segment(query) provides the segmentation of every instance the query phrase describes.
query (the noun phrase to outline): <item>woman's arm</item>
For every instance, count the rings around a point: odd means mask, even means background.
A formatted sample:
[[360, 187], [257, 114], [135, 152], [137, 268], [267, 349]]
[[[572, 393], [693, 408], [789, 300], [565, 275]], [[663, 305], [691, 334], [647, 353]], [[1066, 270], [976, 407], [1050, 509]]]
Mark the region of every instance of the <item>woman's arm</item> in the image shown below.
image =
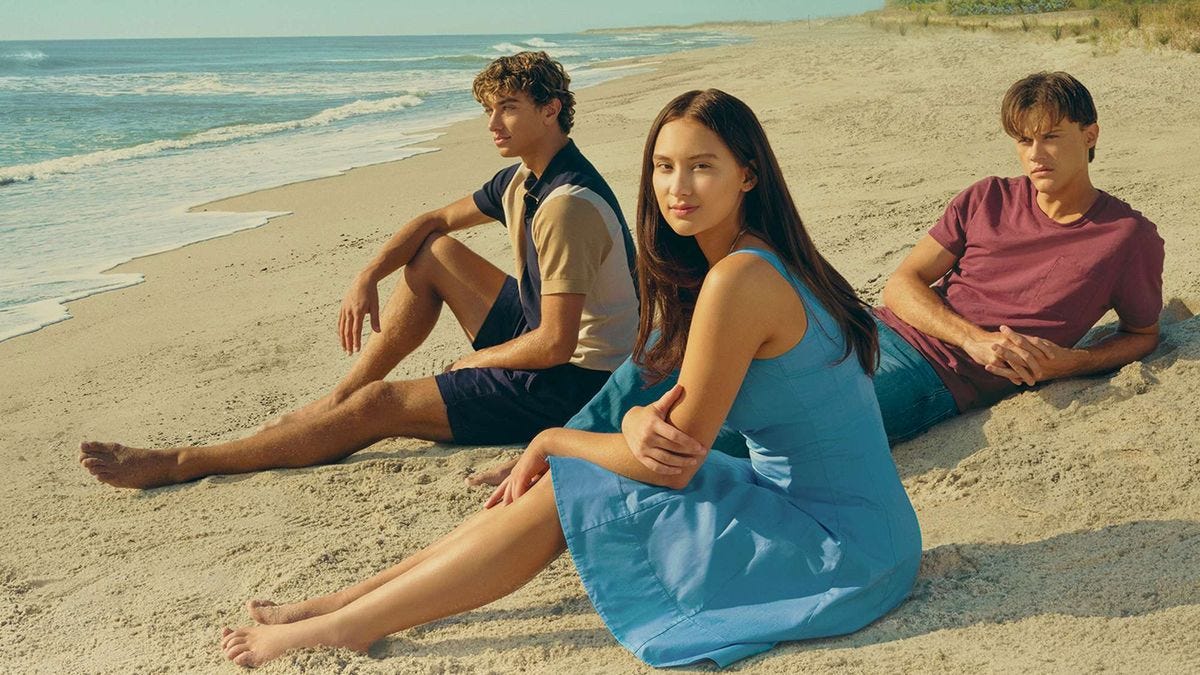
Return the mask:
[[[780, 340], [788, 348], [803, 335], [807, 325], [803, 305], [790, 284], [765, 261], [755, 256], [741, 255], [724, 258], [708, 272], [697, 301], [679, 379], [684, 392], [669, 415], [669, 423], [706, 447], [710, 447], [727, 415], [753, 358], [762, 350], [781, 353]], [[686, 486], [704, 461], [705, 453], [673, 475], [664, 475], [648, 469], [634, 456], [621, 433], [598, 433], [562, 428], [546, 430], [536, 437], [514, 467], [512, 473], [488, 500], [487, 506], [511, 502], [530, 488], [546, 471], [548, 456], [577, 457], [629, 478], [654, 485], [680, 489]]]
[[[669, 414], [668, 422], [707, 448], [711, 446], [725, 420], [753, 358], [783, 353], [802, 337], [808, 325], [804, 307], [791, 284], [766, 261], [754, 255], [730, 255], [718, 262], [707, 275], [698, 298], [679, 378], [684, 393]], [[665, 484], [676, 489], [686, 486], [699, 468], [698, 464], [684, 467], [680, 474], [664, 477]]]
[[[697, 301], [679, 379], [683, 392], [669, 414], [669, 423], [706, 447], [710, 447], [727, 415], [753, 358], [762, 350], [783, 338], [789, 348], [805, 329], [806, 319], [802, 304], [791, 285], [766, 261], [751, 255], [736, 255], [720, 260], [707, 275]], [[632, 454], [622, 434], [600, 434], [555, 428], [540, 435], [536, 450], [547, 455], [581, 458], [627, 477], [651, 484], [677, 488], [686, 486], [702, 463], [707, 453], [698, 456], [696, 462], [682, 466], [679, 474], [664, 475], [648, 469]]]
[[[530, 489], [549, 469], [548, 460], [549, 456], [581, 458], [620, 475], [652, 485], [669, 486], [671, 477], [656, 473], [645, 466], [633, 456], [621, 433], [602, 433], [563, 428], [552, 428], [539, 433], [531, 442], [512, 468], [510, 472], [485, 503], [485, 508], [490, 508], [499, 504], [509, 504]], [[695, 458], [697, 468], [708, 451]]]

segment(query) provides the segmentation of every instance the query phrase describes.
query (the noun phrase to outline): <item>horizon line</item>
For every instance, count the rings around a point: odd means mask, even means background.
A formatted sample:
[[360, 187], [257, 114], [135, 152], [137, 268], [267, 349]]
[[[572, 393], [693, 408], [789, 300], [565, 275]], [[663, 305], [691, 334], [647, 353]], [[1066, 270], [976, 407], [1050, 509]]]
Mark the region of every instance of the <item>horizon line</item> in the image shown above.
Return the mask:
[[589, 33], [646, 30], [699, 30], [707, 27], [730, 26], [757, 26], [849, 17], [858, 14], [835, 14], [816, 16], [811, 15], [769, 20], [714, 20], [684, 24], [629, 25], [625, 26], [615, 25], [585, 28], [577, 30], [552, 30], [528, 32], [506, 32], [502, 33], [484, 32], [427, 32], [400, 34], [394, 33], [332, 34], [273, 34], [251, 35], [209, 35], [187, 36], [180, 35], [144, 36], [77, 37], [24, 38], [0, 38], [0, 43], [27, 42], [109, 41], [246, 39], [311, 38], [407, 37], [416, 37], [510, 35], [573, 35]]

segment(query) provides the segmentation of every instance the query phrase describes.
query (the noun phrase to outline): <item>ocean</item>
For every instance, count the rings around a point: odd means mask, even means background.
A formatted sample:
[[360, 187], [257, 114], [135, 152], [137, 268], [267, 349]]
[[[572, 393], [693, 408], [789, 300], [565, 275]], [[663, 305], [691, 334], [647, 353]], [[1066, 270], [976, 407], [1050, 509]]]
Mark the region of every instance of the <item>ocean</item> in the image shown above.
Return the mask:
[[481, 114], [469, 90], [474, 75], [493, 58], [525, 49], [543, 49], [566, 65], [575, 90], [632, 72], [614, 61], [740, 41], [736, 36], [715, 33], [636, 32], [547, 35], [511, 35], [173, 39], [0, 42], [0, 341], [70, 318], [64, 302], [142, 282], [140, 274], [104, 274], [105, 270], [134, 258], [263, 224], [271, 214], [187, 213], [189, 207], [216, 199], [435, 150], [439, 127]]

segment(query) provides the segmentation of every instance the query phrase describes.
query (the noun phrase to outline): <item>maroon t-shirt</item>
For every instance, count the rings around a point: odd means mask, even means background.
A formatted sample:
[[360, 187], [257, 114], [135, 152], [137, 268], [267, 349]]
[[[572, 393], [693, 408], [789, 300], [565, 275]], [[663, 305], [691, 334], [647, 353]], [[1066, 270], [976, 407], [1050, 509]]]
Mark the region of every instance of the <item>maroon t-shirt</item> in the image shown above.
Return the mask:
[[[1065, 347], [1074, 346], [1108, 309], [1114, 309], [1125, 324], [1138, 328], [1155, 324], [1161, 311], [1164, 244], [1154, 224], [1124, 202], [1102, 191], [1093, 206], [1079, 220], [1061, 225], [1047, 216], [1036, 203], [1036, 191], [1028, 177], [991, 178], [979, 181], [953, 199], [936, 225], [928, 233], [959, 260], [933, 288], [953, 311], [986, 330], [997, 331], [1002, 323], [1023, 334], [1041, 337]], [[918, 331], [881, 306], [875, 314], [925, 356], [952, 394], [960, 411], [993, 403], [1018, 388], [1007, 380], [989, 373], [962, 350]]]

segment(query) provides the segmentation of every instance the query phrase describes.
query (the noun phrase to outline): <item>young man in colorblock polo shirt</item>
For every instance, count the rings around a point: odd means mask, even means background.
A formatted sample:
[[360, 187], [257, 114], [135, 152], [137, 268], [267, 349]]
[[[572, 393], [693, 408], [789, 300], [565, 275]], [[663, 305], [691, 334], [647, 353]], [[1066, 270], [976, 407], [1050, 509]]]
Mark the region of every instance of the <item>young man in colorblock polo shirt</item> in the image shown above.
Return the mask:
[[[915, 436], [938, 422], [973, 408], [990, 405], [1008, 394], [1043, 381], [1116, 369], [1151, 353], [1158, 343], [1158, 318], [1162, 305], [1163, 242], [1153, 223], [1119, 199], [1093, 187], [1088, 171], [1099, 133], [1096, 110], [1089, 91], [1071, 75], [1059, 72], [1032, 74], [1011, 86], [1002, 103], [1002, 126], [1013, 139], [1025, 174], [1019, 178], [984, 178], [954, 198], [939, 221], [903, 261], [884, 288], [885, 306], [876, 309], [880, 338], [880, 363], [873, 380], [889, 439], [895, 442]], [[674, 377], [643, 389], [637, 365], [626, 360], [600, 392], [566, 426], [601, 431], [620, 431], [626, 414], [656, 415], [649, 438], [630, 438], [628, 442], [688, 456], [699, 444], [666, 422], [675, 393]], [[1084, 347], [1075, 346], [1109, 309], [1117, 311], [1119, 331]], [[743, 436], [722, 432], [713, 447], [741, 457], [747, 453]], [[508, 467], [499, 467], [479, 476], [475, 482], [499, 482]]]
[[[474, 94], [484, 107], [493, 141], [501, 155], [522, 160], [499, 173], [474, 194], [405, 223], [354, 281], [344, 298], [339, 317], [339, 337], [346, 352], [363, 352], [348, 374], [328, 395], [278, 420], [248, 438], [214, 446], [148, 450], [88, 441], [81, 446], [80, 463], [101, 481], [114, 486], [145, 488], [213, 475], [333, 462], [383, 438], [398, 436], [476, 444], [525, 442], [545, 428], [560, 426], [587, 402], [631, 351], [638, 320], [633, 243], [613, 191], [567, 136], [573, 124], [574, 100], [565, 69], [542, 52], [525, 52], [495, 60], [474, 79]], [[384, 381], [385, 376], [429, 335], [444, 304], [450, 307], [475, 349], [438, 375], [410, 381]], [[507, 275], [448, 234], [496, 220], [507, 226], [513, 246], [516, 277]], [[382, 313], [379, 308], [377, 282], [401, 268], [403, 275]], [[360, 335], [366, 318], [377, 334], [363, 346]]]

